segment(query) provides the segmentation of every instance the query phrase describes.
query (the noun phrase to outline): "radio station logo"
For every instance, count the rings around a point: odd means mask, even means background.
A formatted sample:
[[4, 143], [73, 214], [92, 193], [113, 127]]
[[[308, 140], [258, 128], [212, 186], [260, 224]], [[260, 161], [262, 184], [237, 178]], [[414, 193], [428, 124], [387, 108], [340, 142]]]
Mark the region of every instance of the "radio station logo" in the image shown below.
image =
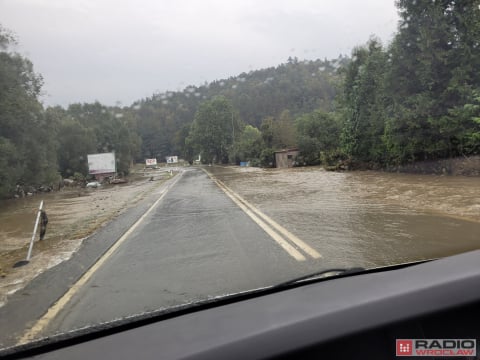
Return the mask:
[[457, 357], [467, 357], [476, 356], [476, 339], [396, 339], [396, 356], [409, 356], [413, 357], [426, 356]]

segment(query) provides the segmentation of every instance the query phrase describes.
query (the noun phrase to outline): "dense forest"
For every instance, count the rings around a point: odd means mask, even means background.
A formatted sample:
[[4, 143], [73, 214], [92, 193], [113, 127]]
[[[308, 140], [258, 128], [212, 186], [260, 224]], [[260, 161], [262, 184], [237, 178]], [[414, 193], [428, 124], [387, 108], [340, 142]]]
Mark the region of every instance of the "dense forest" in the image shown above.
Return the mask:
[[[214, 111], [218, 110], [220, 117], [210, 116], [211, 126], [216, 122], [227, 132], [213, 141], [225, 141], [229, 151], [233, 151], [233, 143], [239, 140], [246, 125], [252, 125], [256, 130], [269, 125], [280, 125], [282, 117], [288, 116], [288, 126], [292, 126], [295, 117], [304, 113], [320, 109], [327, 112], [333, 111], [333, 105], [337, 90], [342, 78], [337, 70], [348, 63], [346, 56], [333, 60], [300, 61], [295, 58], [289, 58], [287, 62], [277, 67], [243, 73], [237, 76], [196, 87], [190, 85], [180, 92], [165, 92], [134, 103], [131, 108], [136, 118], [138, 133], [143, 141], [138, 161], [148, 156], [161, 159], [171, 154], [177, 154], [188, 160], [203, 152], [203, 159], [209, 162], [214, 159], [206, 153], [212, 153], [213, 149], [203, 149], [196, 136], [201, 130], [198, 125], [202, 116], [212, 104]], [[218, 154], [217, 161], [227, 162], [229, 157]], [[236, 130], [234, 142], [232, 136], [232, 123]], [[205, 131], [209, 124], [204, 122], [202, 126]], [[294, 141], [286, 145], [294, 145]]]
[[397, 2], [401, 19], [398, 32], [390, 45], [384, 48], [374, 37], [364, 46], [356, 48], [352, 54], [352, 61], [346, 69], [341, 99], [343, 124], [342, 135], [343, 150], [351, 159], [385, 165], [420, 160], [441, 158], [479, 153], [480, 146], [480, 2], [476, 0], [454, 1], [401, 0]]
[[197, 86], [189, 86], [180, 91], [155, 94], [125, 107], [106, 106], [99, 103], [72, 104], [66, 108], [45, 106], [40, 102], [43, 81], [28, 59], [11, 50], [17, 39], [9, 30], [0, 27], [0, 197], [11, 197], [18, 185], [38, 186], [55, 184], [63, 177], [82, 179], [88, 174], [86, 154], [115, 151], [118, 173], [127, 175], [132, 164], [154, 156], [161, 162], [165, 156], [177, 155], [190, 162], [201, 153], [203, 162], [234, 163], [249, 161], [252, 166], [272, 166], [274, 150], [291, 147], [299, 147], [298, 165], [323, 165], [333, 167], [343, 164], [365, 168], [388, 167], [420, 160], [472, 155], [480, 153], [480, 5], [479, 0], [466, 0], [459, 3], [452, 0], [398, 0], [397, 4], [401, 20], [393, 40], [386, 45], [372, 35], [365, 45], [356, 47], [350, 56], [340, 56], [336, 59], [302, 61], [292, 57], [279, 66], [255, 71]]

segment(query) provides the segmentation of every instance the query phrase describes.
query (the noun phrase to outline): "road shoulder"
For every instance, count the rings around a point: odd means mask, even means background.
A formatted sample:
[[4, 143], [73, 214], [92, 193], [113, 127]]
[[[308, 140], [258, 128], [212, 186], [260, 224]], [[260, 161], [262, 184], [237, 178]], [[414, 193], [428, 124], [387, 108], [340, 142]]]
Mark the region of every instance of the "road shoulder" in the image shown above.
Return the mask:
[[164, 183], [155, 190], [150, 197], [146, 197], [136, 205], [117, 217], [84, 240], [78, 251], [68, 260], [44, 272], [31, 281], [28, 285], [9, 297], [7, 302], [0, 310], [0, 331], [3, 335], [0, 341], [0, 347], [6, 347], [14, 345], [19, 337], [45, 313], [92, 265], [96, 263], [101, 256], [148, 210], [157, 199], [159, 194], [177, 177], [174, 177]]

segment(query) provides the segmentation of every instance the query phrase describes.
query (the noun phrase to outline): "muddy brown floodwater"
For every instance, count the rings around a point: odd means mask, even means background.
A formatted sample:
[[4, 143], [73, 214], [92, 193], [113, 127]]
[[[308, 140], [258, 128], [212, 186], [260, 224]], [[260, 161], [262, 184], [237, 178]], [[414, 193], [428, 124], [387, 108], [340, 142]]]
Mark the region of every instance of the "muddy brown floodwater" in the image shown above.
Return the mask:
[[229, 167], [211, 167], [210, 171], [232, 189], [303, 240], [310, 244], [321, 253], [326, 264], [330, 266], [356, 266], [371, 267], [445, 256], [480, 248], [480, 177], [472, 177], [399, 174], [377, 172], [329, 172], [317, 167], [285, 169], [268, 169]]
[[[321, 253], [323, 267], [347, 267], [356, 266], [371, 267], [445, 256], [480, 248], [480, 177], [474, 177], [395, 174], [378, 172], [329, 172], [317, 167], [287, 169], [268, 169], [214, 166], [207, 169], [243, 197]], [[85, 237], [127, 208], [134, 205], [161, 182], [150, 182], [143, 177], [128, 184], [95, 189], [76, 189], [2, 202], [0, 208], [0, 306], [5, 303], [8, 295], [20, 289], [41, 272], [69, 258], [79, 247]], [[44, 200], [49, 219], [47, 234], [44, 242], [36, 241], [31, 262], [28, 266], [13, 268], [13, 264], [25, 258], [39, 201]]]
[[[22, 288], [37, 275], [49, 268], [69, 258], [79, 248], [83, 239], [110, 220], [138, 202], [154, 188], [171, 176], [161, 170], [153, 173], [142, 173], [132, 177], [130, 182], [126, 184], [106, 186], [96, 189], [66, 188], [62, 191], [18, 199], [0, 201], [0, 306], [4, 305], [8, 296]], [[38, 241], [38, 231], [34, 246], [31, 260], [28, 266], [14, 267], [17, 262], [26, 258], [28, 248], [40, 200], [44, 200], [44, 207], [47, 212], [49, 220], [44, 241]], [[155, 181], [148, 181], [150, 176], [154, 176]]]

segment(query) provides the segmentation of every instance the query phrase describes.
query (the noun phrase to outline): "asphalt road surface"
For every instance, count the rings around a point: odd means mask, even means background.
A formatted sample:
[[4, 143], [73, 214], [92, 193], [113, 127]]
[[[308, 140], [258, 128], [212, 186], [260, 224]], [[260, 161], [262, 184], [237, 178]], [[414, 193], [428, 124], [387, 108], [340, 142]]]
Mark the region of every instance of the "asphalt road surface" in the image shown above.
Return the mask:
[[59, 333], [132, 315], [218, 296], [272, 285], [322, 268], [322, 258], [314, 258], [304, 253], [304, 260], [295, 258], [265, 230], [265, 223], [259, 225], [246, 210], [233, 201], [201, 168], [190, 168], [176, 176], [175, 183], [138, 225], [104, 261], [92, 271], [91, 276], [70, 296], [66, 298], [56, 314], [42, 325], [41, 336]]

